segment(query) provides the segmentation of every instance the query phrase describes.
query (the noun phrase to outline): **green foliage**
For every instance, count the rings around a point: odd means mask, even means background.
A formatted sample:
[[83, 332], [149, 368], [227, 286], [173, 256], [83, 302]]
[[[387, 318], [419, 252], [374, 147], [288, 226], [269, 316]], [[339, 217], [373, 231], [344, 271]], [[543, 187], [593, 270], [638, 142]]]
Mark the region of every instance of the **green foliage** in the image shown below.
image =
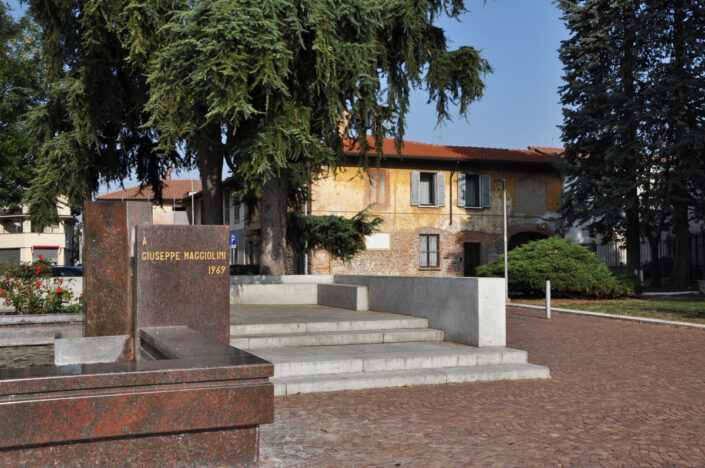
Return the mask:
[[38, 28], [26, 17], [16, 21], [7, 13], [8, 6], [0, 1], [0, 207], [12, 212], [20, 210], [25, 192], [35, 174], [35, 159], [30, 152], [31, 140], [22, 122], [24, 115], [41, 97], [39, 83], [42, 72], [41, 56], [35, 49], [38, 38]]
[[[209, 167], [210, 173], [201, 175], [219, 185], [223, 158], [245, 193], [262, 197], [264, 182], [282, 176], [291, 187], [305, 184], [324, 168], [333, 167], [344, 154], [344, 136], [374, 136], [377, 143], [374, 151], [381, 152], [383, 137], [402, 139], [411, 88], [426, 89], [441, 121], [449, 117], [451, 106], [457, 105], [462, 116], [484, 90], [483, 76], [491, 67], [472, 46], [448, 51], [444, 31], [433, 24], [441, 14], [457, 19], [465, 10], [463, 0], [342, 0], [291, 1], [211, 0], [192, 2], [107, 0], [47, 2], [32, 0], [30, 10], [44, 32], [42, 42], [48, 58], [49, 95], [47, 101], [32, 114], [31, 123], [39, 148], [39, 172], [30, 195], [32, 220], [38, 227], [51, 221], [56, 209], [42, 199], [54, 199], [59, 192], [68, 195], [72, 207], [78, 207], [96, 190], [99, 180], [120, 180], [135, 166], [139, 180], [154, 185], [169, 165]], [[365, 138], [361, 140], [363, 154], [371, 150]]]
[[61, 278], [52, 278], [50, 264], [40, 256], [40, 260], [30, 264], [11, 264], [0, 268], [0, 300], [3, 304], [14, 307], [17, 314], [45, 314], [68, 313], [81, 313], [83, 309], [82, 304], [83, 300], [82, 296], [76, 299], [70, 289], [62, 283], [65, 281]]
[[[527, 243], [509, 252], [508, 263], [509, 289], [532, 295], [544, 295], [546, 280], [551, 280], [551, 294], [556, 297], [585, 297], [604, 298], [631, 295], [635, 293], [633, 284], [620, 281], [596, 255], [585, 248], [557, 237], [552, 237]], [[503, 255], [497, 260], [477, 268], [477, 276], [494, 277], [503, 277]]]
[[568, 183], [563, 196], [563, 211], [569, 223], [580, 224], [592, 233], [608, 238], [623, 233], [627, 242], [627, 262], [631, 269], [638, 268], [640, 235], [654, 244], [659, 242], [662, 231], [673, 230], [684, 242], [676, 242], [677, 267], [673, 274], [688, 277], [690, 254], [687, 240], [690, 216], [694, 213], [702, 219], [705, 214], [705, 159], [702, 155], [705, 147], [705, 134], [702, 123], [705, 118], [705, 101], [701, 98], [705, 77], [705, 3], [701, 0], [557, 0], [570, 37], [562, 42], [559, 53], [565, 69], [564, 84], [560, 91], [564, 118], [562, 133], [565, 151], [561, 166]]
[[643, 290], [643, 286], [638, 276], [632, 272], [624, 271], [612, 271], [613, 276], [615, 277], [622, 287], [631, 292], [626, 293], [629, 295], [640, 294]]
[[378, 226], [384, 221], [378, 217], [372, 217], [363, 210], [350, 218], [329, 215], [323, 216], [304, 215], [294, 212], [289, 215], [287, 235], [287, 243], [296, 253], [305, 253], [317, 250], [324, 249], [333, 257], [348, 262], [360, 252], [365, 250], [365, 237], [378, 231]]

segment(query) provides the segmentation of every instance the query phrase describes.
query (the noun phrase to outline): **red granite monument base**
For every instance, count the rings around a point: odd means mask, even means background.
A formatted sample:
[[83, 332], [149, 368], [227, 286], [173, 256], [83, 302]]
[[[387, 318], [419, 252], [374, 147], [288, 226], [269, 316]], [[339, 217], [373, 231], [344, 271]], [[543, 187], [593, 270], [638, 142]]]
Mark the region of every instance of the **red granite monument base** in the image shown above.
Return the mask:
[[243, 467], [256, 466], [258, 453], [258, 428], [253, 427], [189, 432], [138, 437], [131, 437], [78, 442], [69, 444], [47, 445], [1, 451], [2, 466], [56, 466], [57, 460], [67, 461], [65, 466], [80, 467], [113, 466], [111, 467], [156, 466]]
[[258, 425], [273, 422], [273, 385], [267, 381], [273, 371], [272, 364], [233, 348], [229, 356], [161, 360], [124, 363], [0, 370], [0, 427], [0, 458], [2, 466], [132, 466], [248, 466], [256, 463], [258, 454]]

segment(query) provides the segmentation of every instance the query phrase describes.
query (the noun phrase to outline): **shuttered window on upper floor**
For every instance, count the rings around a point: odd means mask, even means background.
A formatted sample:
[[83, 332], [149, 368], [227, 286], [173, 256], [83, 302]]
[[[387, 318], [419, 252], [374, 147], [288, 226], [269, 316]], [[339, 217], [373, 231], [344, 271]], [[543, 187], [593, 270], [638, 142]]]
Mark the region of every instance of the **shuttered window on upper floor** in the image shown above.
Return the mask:
[[468, 173], [464, 174], [462, 173], [458, 175], [457, 198], [459, 207], [470, 208], [490, 208], [490, 196], [491, 180], [489, 175], [471, 174]]
[[418, 206], [434, 207], [445, 206], [445, 174], [434, 172], [417, 172], [415, 171], [411, 173], [411, 205]]

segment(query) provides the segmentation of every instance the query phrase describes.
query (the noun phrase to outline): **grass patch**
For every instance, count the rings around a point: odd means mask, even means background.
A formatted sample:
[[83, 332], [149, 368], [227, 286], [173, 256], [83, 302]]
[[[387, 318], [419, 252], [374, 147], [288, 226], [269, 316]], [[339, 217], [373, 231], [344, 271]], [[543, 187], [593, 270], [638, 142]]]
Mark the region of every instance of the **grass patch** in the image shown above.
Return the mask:
[[[705, 324], [705, 297], [701, 296], [653, 296], [645, 298], [637, 298], [602, 300], [564, 299], [551, 299], [552, 307], [607, 313], [621, 315], [652, 318], [666, 320]], [[518, 303], [546, 306], [544, 299], [514, 299]]]

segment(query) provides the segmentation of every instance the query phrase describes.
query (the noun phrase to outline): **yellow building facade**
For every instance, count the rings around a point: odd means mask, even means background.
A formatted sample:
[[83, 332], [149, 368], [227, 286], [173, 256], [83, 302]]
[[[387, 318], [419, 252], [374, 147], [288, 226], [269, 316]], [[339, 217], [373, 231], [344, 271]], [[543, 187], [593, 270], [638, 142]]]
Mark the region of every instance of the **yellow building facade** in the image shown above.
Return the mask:
[[561, 181], [554, 164], [554, 155], [560, 149], [538, 148], [515, 150], [432, 145], [405, 141], [401, 155], [397, 154], [392, 141], [384, 141], [385, 156], [379, 164], [370, 169], [361, 168], [358, 157], [352, 151], [346, 164], [314, 183], [311, 188], [310, 213], [314, 215], [332, 214], [350, 217], [364, 209], [384, 220], [378, 233], [367, 238], [367, 249], [347, 264], [331, 259], [324, 250], [309, 256], [309, 272], [313, 274], [351, 273], [356, 274], [452, 276], [473, 276], [477, 266], [493, 260], [503, 251], [503, 188], [506, 180], [509, 248], [557, 233], [561, 227], [558, 211], [560, 205]]

